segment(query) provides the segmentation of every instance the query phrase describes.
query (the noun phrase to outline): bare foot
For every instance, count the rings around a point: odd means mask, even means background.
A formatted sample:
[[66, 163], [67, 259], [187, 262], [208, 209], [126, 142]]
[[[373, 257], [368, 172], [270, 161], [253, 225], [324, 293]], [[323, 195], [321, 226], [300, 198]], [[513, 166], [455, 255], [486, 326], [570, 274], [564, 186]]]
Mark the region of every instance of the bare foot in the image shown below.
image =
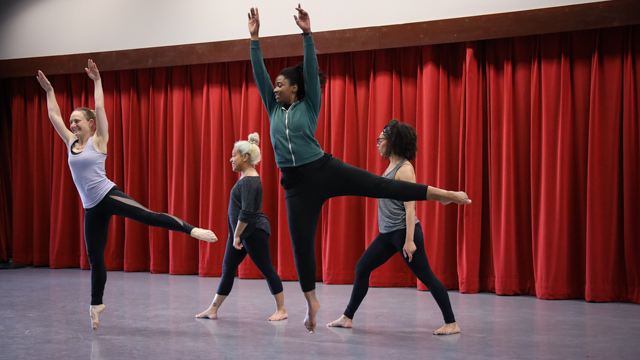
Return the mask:
[[340, 318], [332, 322], [327, 324], [327, 327], [335, 327], [352, 328], [352, 323], [353, 325], [352, 319], [349, 318], [344, 315], [343, 314]]
[[212, 319], [214, 320], [218, 318], [217, 315], [217, 309], [213, 309], [212, 307], [208, 308], [208, 309], [201, 313], [196, 315], [196, 318], [205, 318]]
[[310, 333], [314, 333], [316, 326], [316, 316], [320, 308], [320, 303], [316, 300], [314, 301], [308, 302], [307, 307], [307, 313], [304, 320], [304, 324], [307, 329]]
[[288, 318], [288, 315], [285, 309], [279, 309], [267, 320], [272, 321], [277, 321], [284, 320]]
[[214, 233], [210, 230], [203, 229], [199, 228], [195, 228], [191, 231], [190, 235], [195, 238], [201, 240], [209, 242], [216, 242], [218, 239]]
[[452, 323], [446, 324], [437, 330], [432, 333], [434, 335], [445, 335], [456, 334], [461, 332], [459, 327], [455, 321], [454, 323]]
[[99, 316], [105, 309], [107, 307], [103, 304], [99, 305], [91, 305], [90, 308], [90, 313], [92, 325], [92, 328], [94, 331], [98, 329], [97, 328], [99, 323]]
[[466, 193], [461, 191], [456, 192], [452, 191], [446, 191], [446, 195], [445, 193], [440, 199], [437, 200], [439, 201], [444, 205], [446, 205], [453, 202], [454, 203], [463, 205], [470, 204], [471, 202]]

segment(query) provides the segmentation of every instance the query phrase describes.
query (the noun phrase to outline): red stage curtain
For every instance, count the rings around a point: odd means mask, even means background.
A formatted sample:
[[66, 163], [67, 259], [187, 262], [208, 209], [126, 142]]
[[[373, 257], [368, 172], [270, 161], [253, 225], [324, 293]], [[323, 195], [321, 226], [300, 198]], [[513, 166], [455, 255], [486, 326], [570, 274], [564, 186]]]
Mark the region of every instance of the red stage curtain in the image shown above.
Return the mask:
[[[464, 207], [427, 202], [417, 204], [431, 267], [447, 288], [469, 293], [489, 290], [498, 294], [530, 294], [546, 299], [583, 298], [590, 301], [628, 301], [640, 303], [640, 206], [640, 121], [637, 107], [640, 100], [640, 26], [633, 26], [537, 36], [349, 53], [319, 55], [320, 68], [329, 75], [316, 136], [324, 150], [353, 165], [381, 174], [387, 164], [378, 155], [374, 140], [392, 117], [416, 126], [419, 137], [419, 153], [414, 163], [418, 181], [441, 188], [466, 190], [474, 203]], [[106, 254], [107, 269], [219, 276], [227, 233], [226, 211], [231, 188], [237, 179], [228, 162], [234, 142], [255, 131], [260, 134], [263, 159], [259, 166], [264, 188], [264, 210], [272, 225], [271, 249], [274, 265], [284, 280], [296, 280], [282, 187], [269, 138], [269, 123], [253, 81], [249, 61], [103, 73], [106, 106], [111, 128], [107, 174], [127, 193], [152, 210], [172, 213], [195, 225], [212, 229], [222, 241], [207, 245], [185, 235], [147, 227], [128, 220], [113, 218]], [[47, 120], [45, 95], [33, 77], [3, 81], [1, 158], [3, 167], [0, 220], [13, 225], [13, 261], [53, 267], [88, 267], [82, 236], [83, 210], [68, 169], [66, 149]], [[318, 279], [328, 284], [352, 284], [356, 261], [377, 234], [377, 201], [346, 196], [328, 201], [322, 212], [316, 239]], [[68, 117], [74, 107], [92, 105], [93, 84], [84, 74], [51, 76], [64, 117]], [[397, 256], [372, 274], [372, 286], [415, 286], [425, 290]], [[302, 60], [297, 57], [266, 60], [267, 70], [274, 78], [280, 70]], [[249, 259], [238, 269], [241, 278], [262, 277]], [[0, 233], [0, 256], [6, 256], [11, 225]]]
[[0, 93], [4, 95], [0, 97], [0, 262], [8, 261], [12, 256], [12, 226], [11, 213], [12, 201], [11, 180], [12, 175], [11, 166], [11, 155], [12, 151], [11, 146], [11, 83], [9, 79], [2, 79], [0, 82]]

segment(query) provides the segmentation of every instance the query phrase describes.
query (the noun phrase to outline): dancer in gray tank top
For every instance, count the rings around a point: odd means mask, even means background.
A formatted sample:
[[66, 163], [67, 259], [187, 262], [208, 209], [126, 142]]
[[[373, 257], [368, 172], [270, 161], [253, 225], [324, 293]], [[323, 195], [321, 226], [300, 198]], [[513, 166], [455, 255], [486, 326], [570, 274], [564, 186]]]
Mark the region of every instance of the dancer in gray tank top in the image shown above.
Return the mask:
[[[460, 329], [455, 319], [446, 289], [430, 268], [424, 248], [424, 240], [422, 230], [415, 213], [415, 201], [404, 202], [390, 199], [378, 199], [378, 206], [379, 234], [366, 250], [356, 265], [356, 275], [350, 301], [343, 315], [326, 326], [352, 328], [354, 315], [367, 293], [371, 272], [382, 265], [398, 252], [402, 254], [406, 263], [419, 280], [427, 286], [440, 308], [444, 318], [445, 325], [433, 332], [434, 335], [443, 335], [459, 333]], [[390, 179], [401, 180], [415, 183], [415, 173], [413, 167], [409, 161], [415, 159], [417, 150], [417, 135], [415, 129], [409, 125], [392, 120], [384, 129], [377, 140], [379, 153], [385, 158], [390, 159], [390, 164], [382, 177]]]
[[91, 269], [91, 299], [90, 312], [92, 329], [97, 330], [100, 315], [104, 310], [103, 296], [107, 273], [104, 260], [104, 253], [108, 237], [108, 231], [110, 220], [113, 215], [120, 215], [148, 225], [186, 233], [197, 239], [213, 243], [218, 240], [212, 231], [195, 227], [172, 215], [154, 212], [146, 208], [118, 189], [116, 185], [106, 177], [105, 164], [107, 153], [107, 144], [109, 139], [108, 124], [104, 103], [104, 98], [100, 74], [93, 60], [88, 60], [87, 74], [94, 82], [95, 111], [84, 107], [75, 109], [70, 116], [70, 130], [65, 126], [52, 85], [40, 70], [37, 79], [47, 94], [48, 115], [55, 129], [68, 147], [68, 161], [72, 176], [81, 198], [85, 211], [84, 224], [85, 242]]

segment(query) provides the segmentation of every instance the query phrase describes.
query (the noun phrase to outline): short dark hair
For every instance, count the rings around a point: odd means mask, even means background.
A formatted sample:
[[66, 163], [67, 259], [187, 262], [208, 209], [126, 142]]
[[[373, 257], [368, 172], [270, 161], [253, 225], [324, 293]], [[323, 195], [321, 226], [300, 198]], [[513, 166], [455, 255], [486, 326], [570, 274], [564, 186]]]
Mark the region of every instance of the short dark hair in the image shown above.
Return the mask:
[[[299, 100], [303, 100], [306, 94], [304, 86], [303, 63], [301, 62], [294, 67], [289, 67], [281, 70], [279, 74], [289, 80], [289, 86], [298, 85], [298, 89], [297, 94]], [[319, 70], [318, 74], [320, 81], [321, 90], [323, 89], [326, 83], [328, 78], [326, 74]]]
[[398, 120], [394, 119], [389, 122], [389, 124], [384, 128], [383, 133], [387, 140], [386, 148], [383, 155], [385, 158], [389, 158], [391, 155], [395, 155], [411, 161], [416, 158], [417, 148], [417, 134], [414, 127], [405, 123], [400, 123]]

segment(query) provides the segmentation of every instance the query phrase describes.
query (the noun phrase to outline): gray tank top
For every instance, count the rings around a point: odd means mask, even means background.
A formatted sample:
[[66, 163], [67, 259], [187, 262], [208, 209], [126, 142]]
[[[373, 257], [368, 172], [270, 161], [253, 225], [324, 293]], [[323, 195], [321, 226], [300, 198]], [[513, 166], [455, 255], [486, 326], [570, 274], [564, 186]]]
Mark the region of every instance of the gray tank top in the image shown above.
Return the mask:
[[98, 204], [113, 187], [115, 184], [106, 177], [105, 162], [107, 155], [100, 152], [94, 147], [92, 137], [90, 137], [84, 149], [81, 153], [73, 153], [71, 150], [74, 144], [77, 140], [72, 141], [68, 148], [68, 162], [74, 182], [80, 195], [83, 205], [85, 209], [91, 208]]
[[[387, 233], [406, 228], [406, 213], [403, 201], [388, 199], [378, 199], [378, 215], [379, 233]], [[399, 168], [408, 160], [403, 159], [394, 169], [384, 176], [385, 178], [394, 179]], [[416, 216], [415, 223], [419, 222]]]

